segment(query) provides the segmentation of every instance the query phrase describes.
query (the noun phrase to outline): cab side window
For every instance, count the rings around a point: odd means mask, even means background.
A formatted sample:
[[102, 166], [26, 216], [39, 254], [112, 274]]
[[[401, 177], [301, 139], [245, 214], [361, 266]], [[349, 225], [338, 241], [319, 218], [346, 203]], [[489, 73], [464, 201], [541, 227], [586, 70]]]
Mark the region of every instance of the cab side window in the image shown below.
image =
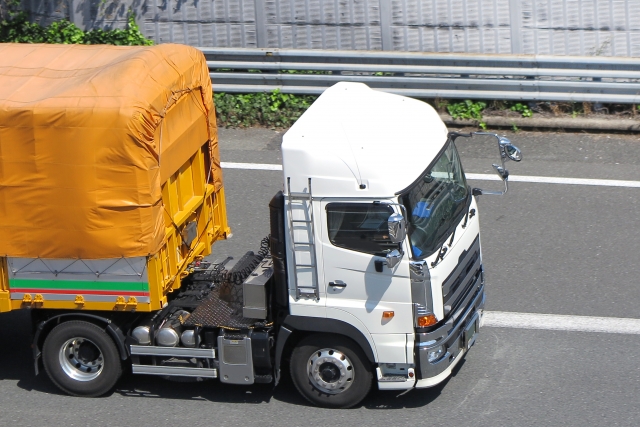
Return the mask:
[[385, 254], [393, 249], [397, 249], [397, 244], [390, 243], [388, 232], [388, 218], [393, 212], [390, 206], [382, 204], [364, 203], [331, 203], [326, 206], [328, 235], [331, 243], [335, 246], [355, 251], [373, 254]]

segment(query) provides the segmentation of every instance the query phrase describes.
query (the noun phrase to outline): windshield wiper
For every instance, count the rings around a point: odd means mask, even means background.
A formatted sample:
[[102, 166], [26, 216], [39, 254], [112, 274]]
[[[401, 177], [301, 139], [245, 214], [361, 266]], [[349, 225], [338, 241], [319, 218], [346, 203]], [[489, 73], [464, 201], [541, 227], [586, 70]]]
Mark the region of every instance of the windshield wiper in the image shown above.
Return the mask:
[[473, 217], [474, 215], [475, 217], [475, 209], [468, 210], [465, 216], [465, 220], [462, 226], [463, 229], [466, 228], [468, 221], [468, 219]]

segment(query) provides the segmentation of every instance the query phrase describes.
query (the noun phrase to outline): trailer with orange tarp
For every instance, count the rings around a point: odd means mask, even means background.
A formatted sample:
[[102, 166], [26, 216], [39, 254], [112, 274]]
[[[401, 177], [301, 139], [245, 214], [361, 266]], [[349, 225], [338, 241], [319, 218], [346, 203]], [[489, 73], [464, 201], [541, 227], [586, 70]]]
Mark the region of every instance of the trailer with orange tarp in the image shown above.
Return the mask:
[[150, 47], [2, 44], [0, 50], [0, 167], [0, 313], [23, 308], [146, 312], [161, 309], [171, 292], [179, 288], [190, 264], [211, 252], [211, 244], [231, 232], [227, 224], [210, 77], [204, 57], [196, 48], [167, 44]]

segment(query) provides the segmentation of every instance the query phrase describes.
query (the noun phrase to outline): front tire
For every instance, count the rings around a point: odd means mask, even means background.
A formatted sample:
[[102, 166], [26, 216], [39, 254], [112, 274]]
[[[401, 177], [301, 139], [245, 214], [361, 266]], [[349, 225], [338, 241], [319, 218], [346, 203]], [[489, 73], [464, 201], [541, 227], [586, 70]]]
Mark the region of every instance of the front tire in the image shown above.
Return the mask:
[[371, 366], [359, 346], [348, 338], [336, 335], [313, 335], [302, 340], [294, 350], [291, 357], [290, 370], [293, 382], [300, 394], [313, 404], [320, 406], [334, 408], [349, 408], [361, 402], [370, 392], [372, 384], [372, 373]]
[[42, 354], [45, 370], [53, 383], [64, 392], [74, 396], [95, 397], [106, 393], [112, 389], [122, 374], [122, 364], [115, 343], [104, 330], [91, 323], [83, 321], [68, 321], [56, 326], [49, 334], [44, 343]]

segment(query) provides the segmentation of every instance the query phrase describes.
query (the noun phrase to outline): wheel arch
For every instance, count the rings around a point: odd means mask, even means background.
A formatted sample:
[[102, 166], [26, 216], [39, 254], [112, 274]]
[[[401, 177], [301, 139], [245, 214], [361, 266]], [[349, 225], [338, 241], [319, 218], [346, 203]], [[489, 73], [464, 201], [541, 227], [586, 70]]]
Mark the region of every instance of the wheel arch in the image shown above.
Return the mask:
[[87, 313], [64, 313], [52, 316], [40, 321], [35, 324], [35, 329], [32, 346], [33, 350], [35, 370], [36, 375], [38, 374], [42, 364], [41, 357], [42, 353], [41, 349], [47, 336], [55, 327], [64, 322], [75, 320], [86, 321], [104, 329], [114, 342], [122, 360], [127, 360], [129, 356], [125, 342], [125, 336], [119, 327], [110, 319], [98, 315]]
[[290, 353], [298, 342], [311, 334], [332, 334], [347, 337], [356, 343], [364, 353], [366, 357], [373, 366], [376, 362], [374, 352], [369, 342], [362, 332], [350, 324], [343, 321], [329, 318], [321, 318], [301, 316], [293, 316], [289, 315], [283, 321], [279, 329], [276, 344], [275, 361], [276, 385], [279, 380], [279, 375], [281, 363], [283, 358]]

